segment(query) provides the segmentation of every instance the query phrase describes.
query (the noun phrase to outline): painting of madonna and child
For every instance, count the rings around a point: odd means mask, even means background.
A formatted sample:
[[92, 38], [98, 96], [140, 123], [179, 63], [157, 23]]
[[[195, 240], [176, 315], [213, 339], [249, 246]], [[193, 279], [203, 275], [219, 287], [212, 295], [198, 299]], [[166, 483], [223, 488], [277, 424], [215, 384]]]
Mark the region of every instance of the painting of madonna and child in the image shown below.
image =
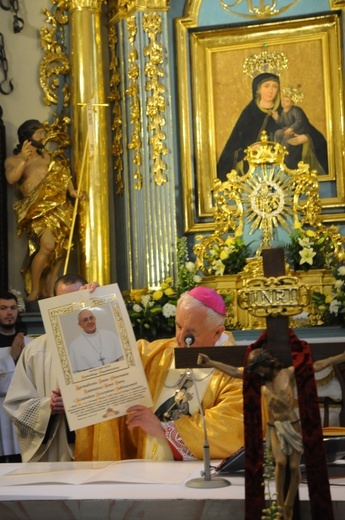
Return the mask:
[[[327, 130], [324, 91], [324, 77], [320, 69], [317, 75], [311, 74], [305, 63], [301, 64], [301, 57], [288, 53], [284, 45], [284, 52], [266, 49], [253, 54], [248, 53], [237, 71], [237, 92], [242, 89], [240, 99], [233, 97], [233, 103], [229, 103], [229, 96], [226, 102], [224, 96], [225, 90], [219, 88], [215, 108], [216, 113], [222, 109], [222, 120], [227, 123], [218, 129], [217, 149], [217, 177], [225, 182], [227, 173], [234, 169], [240, 174], [245, 174], [248, 169], [248, 163], [245, 159], [245, 151], [247, 147], [260, 140], [262, 131], [266, 131], [269, 140], [280, 143], [286, 148], [285, 165], [291, 169], [296, 169], [300, 161], [307, 163], [321, 176], [328, 173]], [[220, 68], [225, 56], [221, 56], [215, 66]], [[308, 92], [318, 93], [316, 98], [314, 94], [308, 98]], [[228, 117], [224, 112], [229, 111]]]

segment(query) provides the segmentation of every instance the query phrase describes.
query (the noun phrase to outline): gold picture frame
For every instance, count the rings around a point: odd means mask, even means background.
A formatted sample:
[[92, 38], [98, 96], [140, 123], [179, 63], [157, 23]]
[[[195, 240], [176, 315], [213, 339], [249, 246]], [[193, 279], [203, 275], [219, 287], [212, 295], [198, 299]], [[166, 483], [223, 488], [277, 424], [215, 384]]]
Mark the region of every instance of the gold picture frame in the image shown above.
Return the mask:
[[225, 143], [240, 113], [252, 98], [252, 79], [243, 73], [242, 66], [246, 57], [262, 51], [264, 45], [270, 51], [284, 52], [288, 59], [288, 67], [281, 75], [281, 84], [301, 84], [304, 97], [302, 107], [311, 122], [326, 137], [328, 152], [328, 173], [319, 177], [323, 222], [345, 222], [345, 202], [344, 127], [342, 26], [340, 13], [259, 24], [210, 29], [197, 29], [190, 18], [176, 20], [177, 38], [180, 43], [178, 55], [180, 110], [181, 148], [185, 232], [210, 231], [214, 229], [213, 214], [214, 208], [211, 190], [216, 173], [217, 161]]

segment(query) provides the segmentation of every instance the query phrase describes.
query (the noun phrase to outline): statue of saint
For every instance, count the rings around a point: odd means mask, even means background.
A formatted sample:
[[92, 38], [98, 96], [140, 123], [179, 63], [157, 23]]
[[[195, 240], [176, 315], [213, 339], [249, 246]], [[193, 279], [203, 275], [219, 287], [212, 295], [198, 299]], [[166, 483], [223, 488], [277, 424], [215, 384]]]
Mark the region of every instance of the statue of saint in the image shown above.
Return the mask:
[[28, 250], [22, 266], [22, 270], [27, 296], [26, 301], [30, 302], [53, 295], [53, 286], [58, 274], [62, 261], [66, 255], [72, 221], [73, 207], [67, 196], [67, 192], [73, 198], [77, 198], [77, 192], [73, 185], [69, 169], [60, 162], [53, 160], [50, 154], [44, 148], [45, 131], [42, 124], [36, 120], [27, 120], [18, 128], [18, 137], [19, 143], [13, 152], [13, 156], [8, 157], [5, 162], [5, 173], [7, 181], [12, 185], [16, 185], [19, 199], [13, 206], [17, 221], [17, 232], [18, 238], [26, 233], [28, 240]]

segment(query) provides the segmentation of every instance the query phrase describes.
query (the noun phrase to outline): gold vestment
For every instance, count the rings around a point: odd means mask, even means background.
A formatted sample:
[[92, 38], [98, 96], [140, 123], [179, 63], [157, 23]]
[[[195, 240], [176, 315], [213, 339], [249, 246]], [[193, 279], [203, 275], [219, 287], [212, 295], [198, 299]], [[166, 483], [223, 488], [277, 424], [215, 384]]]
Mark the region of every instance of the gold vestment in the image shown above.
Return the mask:
[[[242, 380], [232, 378], [215, 369], [202, 400], [202, 405], [205, 416], [211, 459], [222, 459], [229, 456], [239, 449], [244, 445]], [[119, 460], [129, 458], [143, 458], [145, 451], [145, 442], [147, 435], [142, 429], [136, 428], [130, 433], [125, 423], [126, 417], [122, 417], [77, 430], [76, 435], [75, 457], [77, 461], [90, 460]], [[144, 340], [139, 340], [138, 345], [153, 401], [156, 402], [164, 385], [166, 376], [172, 361], [176, 344], [176, 339], [165, 339], [149, 343]], [[196, 458], [203, 460], [204, 433], [201, 416], [198, 412], [192, 416], [183, 416], [175, 421], [175, 425], [184, 443]], [[234, 340], [231, 333], [227, 333], [229, 339], [224, 345], [234, 345]]]

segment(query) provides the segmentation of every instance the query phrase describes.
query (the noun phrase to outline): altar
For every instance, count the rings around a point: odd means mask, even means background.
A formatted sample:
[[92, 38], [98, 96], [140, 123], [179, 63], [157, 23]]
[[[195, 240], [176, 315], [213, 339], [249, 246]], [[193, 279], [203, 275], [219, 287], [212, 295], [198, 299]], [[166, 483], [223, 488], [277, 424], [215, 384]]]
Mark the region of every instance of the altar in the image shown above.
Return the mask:
[[[244, 476], [240, 473], [223, 476], [232, 483], [229, 487], [196, 489], [185, 486], [188, 480], [199, 476], [204, 467], [202, 461], [180, 462], [124, 461], [120, 462], [75, 463], [48, 463], [4, 464], [0, 465], [0, 515], [3, 520], [16, 519], [35, 520], [43, 518], [54, 520], [69, 518], [76, 520], [93, 520], [97, 518], [122, 519], [175, 520], [181, 518], [192, 520], [216, 519], [221, 520], [244, 520]], [[335, 519], [340, 520], [345, 517], [345, 478], [331, 479], [331, 492]], [[300, 486], [300, 503], [301, 519], [310, 520], [308, 488], [303, 482]], [[212, 461], [212, 465], [217, 466], [220, 461]]]

